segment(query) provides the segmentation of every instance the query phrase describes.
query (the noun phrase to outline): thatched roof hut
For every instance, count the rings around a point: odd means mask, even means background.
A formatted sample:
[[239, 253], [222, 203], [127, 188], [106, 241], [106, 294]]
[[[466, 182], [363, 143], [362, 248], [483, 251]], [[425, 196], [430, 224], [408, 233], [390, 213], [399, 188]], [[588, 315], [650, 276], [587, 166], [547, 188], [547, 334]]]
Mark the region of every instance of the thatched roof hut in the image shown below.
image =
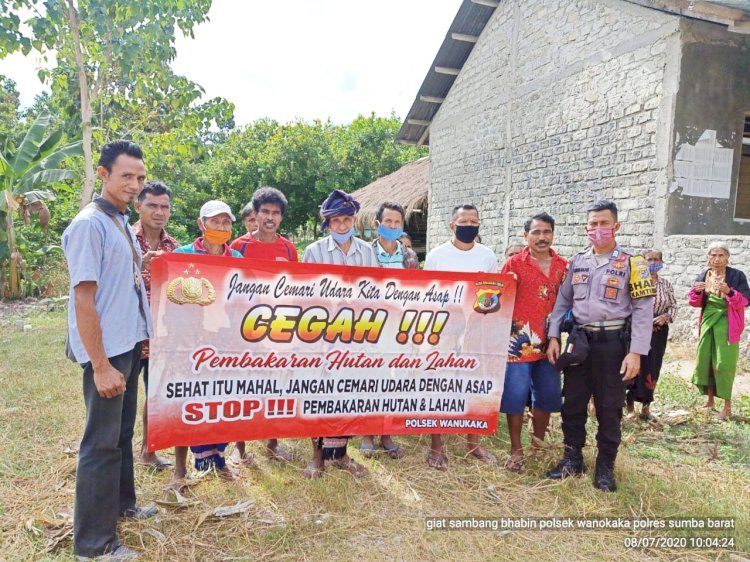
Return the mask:
[[420, 223], [426, 218], [428, 199], [428, 189], [429, 157], [424, 157], [415, 161], [408, 163], [389, 175], [382, 177], [352, 193], [361, 206], [357, 219], [356, 229], [360, 232], [366, 232], [372, 229], [376, 213], [382, 203], [387, 200], [395, 201], [404, 207], [406, 214], [406, 221], [407, 225], [419, 215]]

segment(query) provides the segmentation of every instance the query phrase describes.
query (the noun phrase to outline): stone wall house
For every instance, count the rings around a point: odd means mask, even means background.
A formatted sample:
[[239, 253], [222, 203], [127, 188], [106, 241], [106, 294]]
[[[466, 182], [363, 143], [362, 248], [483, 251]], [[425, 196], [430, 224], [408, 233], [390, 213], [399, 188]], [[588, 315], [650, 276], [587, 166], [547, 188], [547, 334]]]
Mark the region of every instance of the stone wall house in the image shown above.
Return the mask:
[[428, 245], [434, 246], [445, 240], [450, 209], [458, 203], [473, 202], [481, 209], [483, 241], [500, 255], [510, 240], [518, 237], [525, 219], [541, 209], [557, 217], [556, 249], [570, 257], [588, 244], [583, 229], [586, 207], [596, 199], [609, 198], [618, 204], [622, 226], [618, 241], [636, 252], [652, 247], [664, 249], [665, 274], [673, 283], [682, 308], [676, 332], [685, 334], [696, 316], [687, 310], [686, 295], [694, 277], [704, 268], [706, 248], [711, 240], [725, 240], [733, 247], [732, 263], [750, 273], [750, 34], [750, 3], [737, 1], [624, 0], [464, 0], [399, 134], [399, 142], [430, 144]]

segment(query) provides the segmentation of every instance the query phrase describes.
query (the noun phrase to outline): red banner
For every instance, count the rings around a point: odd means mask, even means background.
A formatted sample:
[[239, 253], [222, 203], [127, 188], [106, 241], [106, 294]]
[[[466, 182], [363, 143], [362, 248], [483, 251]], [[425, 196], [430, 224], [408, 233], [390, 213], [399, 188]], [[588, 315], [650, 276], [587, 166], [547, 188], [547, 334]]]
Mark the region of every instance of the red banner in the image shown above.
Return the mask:
[[496, 430], [515, 293], [515, 280], [508, 275], [349, 267], [168, 253], [152, 262], [152, 310], [155, 334], [151, 342], [148, 397], [149, 432], [147, 440], [150, 451], [174, 446], [271, 438], [414, 433], [492, 433]]

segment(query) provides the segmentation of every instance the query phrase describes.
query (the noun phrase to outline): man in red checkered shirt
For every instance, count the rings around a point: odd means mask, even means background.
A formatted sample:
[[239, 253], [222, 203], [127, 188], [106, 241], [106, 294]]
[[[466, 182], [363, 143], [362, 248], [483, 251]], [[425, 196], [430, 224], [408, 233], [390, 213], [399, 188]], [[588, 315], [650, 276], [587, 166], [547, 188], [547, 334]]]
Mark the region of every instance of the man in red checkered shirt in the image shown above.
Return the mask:
[[[143, 255], [142, 268], [142, 279], [150, 302], [151, 295], [151, 274], [150, 259], [165, 252], [171, 252], [180, 245], [174, 238], [168, 235], [165, 229], [171, 215], [171, 201], [172, 191], [165, 185], [157, 181], [147, 181], [138, 197], [134, 207], [141, 218], [131, 227], [140, 246]], [[141, 453], [141, 461], [162, 470], [168, 467], [173, 463], [159, 457], [155, 452], [147, 453], [146, 448], [147, 422], [147, 397], [143, 409], [143, 441]], [[141, 356], [141, 366], [146, 394], [148, 390], [149, 356], [149, 341], [143, 341]]]

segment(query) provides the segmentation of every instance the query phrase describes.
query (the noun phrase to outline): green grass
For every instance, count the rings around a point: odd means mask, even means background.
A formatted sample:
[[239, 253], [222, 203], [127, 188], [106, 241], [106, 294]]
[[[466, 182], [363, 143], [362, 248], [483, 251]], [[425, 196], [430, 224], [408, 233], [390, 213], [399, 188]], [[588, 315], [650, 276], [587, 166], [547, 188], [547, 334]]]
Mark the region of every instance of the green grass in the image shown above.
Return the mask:
[[[460, 437], [448, 437], [449, 471], [442, 473], [426, 468], [423, 456], [429, 441], [427, 436], [399, 436], [408, 454], [402, 461], [365, 460], [371, 475], [361, 481], [330, 469], [323, 479], [309, 483], [299, 473], [310, 453], [308, 440], [284, 440], [297, 457], [292, 466], [279, 466], [262, 459], [259, 443], [249, 444], [260, 460], [256, 468], [242, 468], [242, 480], [228, 485], [210, 476], [189, 489], [190, 507], [178, 510], [164, 508], [158, 518], [142, 523], [123, 523], [120, 540], [140, 551], [145, 559], [164, 560], [264, 559], [283, 560], [352, 559], [455, 560], [673, 560], [729, 560], [730, 551], [666, 549], [632, 550], [623, 545], [625, 537], [650, 535], [622, 530], [590, 531], [425, 531], [426, 517], [653, 517], [731, 517], [738, 525], [733, 533], [695, 530], [652, 533], [670, 536], [734, 536], [737, 545], [733, 553], [750, 553], [750, 423], [750, 399], [742, 397], [732, 403], [738, 421], [721, 423], [716, 414], [696, 409], [705, 399], [668, 367], [659, 384], [654, 410], [662, 423], [623, 422], [623, 442], [616, 469], [619, 491], [606, 495], [592, 488], [591, 475], [553, 483], [542, 476], [559, 458], [562, 438], [558, 416], [554, 415], [547, 450], [527, 458], [527, 471], [518, 475], [467, 460]], [[75, 454], [84, 419], [79, 368], [64, 358], [65, 318], [62, 312], [30, 314], [25, 321], [33, 326], [32, 332], [14, 332], [14, 318], [0, 317], [0, 447], [0, 560], [72, 560], [69, 535], [56, 543], [56, 532], [66, 534], [74, 496]], [[144, 503], [160, 499], [171, 475], [137, 467], [137, 488]], [[505, 421], [501, 419], [497, 434], [483, 439], [485, 445], [503, 460], [509, 445]], [[209, 515], [214, 508], [248, 500], [254, 502], [246, 514], [222, 519]], [[594, 464], [596, 423], [590, 420], [585, 458], [590, 469]], [[689, 415], [667, 419], [666, 412], [685, 409]]]

